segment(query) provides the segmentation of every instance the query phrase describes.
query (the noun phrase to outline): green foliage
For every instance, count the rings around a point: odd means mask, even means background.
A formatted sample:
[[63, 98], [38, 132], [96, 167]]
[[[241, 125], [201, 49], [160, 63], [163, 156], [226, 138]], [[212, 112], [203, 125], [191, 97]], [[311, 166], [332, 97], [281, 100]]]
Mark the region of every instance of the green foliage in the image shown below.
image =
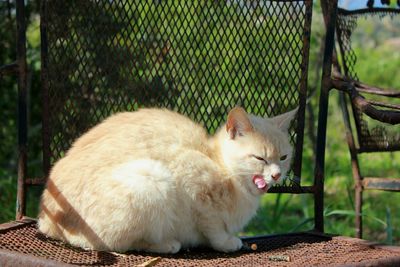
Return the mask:
[[0, 206], [1, 210], [0, 215], [0, 222], [4, 222], [9, 220], [15, 217], [15, 209], [14, 205], [16, 198], [16, 190], [17, 184], [15, 178], [10, 174], [9, 174], [5, 168], [1, 168], [0, 171]]
[[[17, 92], [14, 77], [0, 77], [0, 88], [1, 92], [0, 105], [0, 114], [1, 118], [0, 129], [0, 138], [1, 142], [0, 149], [0, 178], [4, 178], [5, 181], [10, 178], [9, 170], [15, 165], [16, 161], [15, 141], [16, 133], [16, 111], [15, 104], [17, 100]], [[6, 64], [12, 63], [15, 59], [15, 29], [15, 23], [11, 14], [6, 7], [5, 2], [0, 2], [0, 62]]]
[[[17, 91], [14, 77], [0, 77], [0, 88], [1, 94], [0, 103], [0, 143], [0, 216], [1, 222], [14, 217], [15, 211], [16, 180], [13, 171], [15, 169], [17, 156], [16, 149], [16, 137], [17, 133], [16, 124], [16, 113]], [[4, 0], [0, 4], [0, 64], [11, 64], [15, 59], [15, 36], [15, 24], [12, 13], [8, 9]]]

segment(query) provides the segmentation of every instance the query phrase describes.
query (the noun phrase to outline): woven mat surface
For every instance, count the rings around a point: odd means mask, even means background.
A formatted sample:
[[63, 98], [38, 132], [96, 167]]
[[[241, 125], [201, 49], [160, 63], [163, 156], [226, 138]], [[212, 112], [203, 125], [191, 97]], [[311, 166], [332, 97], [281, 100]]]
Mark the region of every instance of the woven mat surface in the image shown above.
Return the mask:
[[392, 265], [397, 259], [400, 263], [400, 250], [390, 250], [372, 246], [368, 243], [360, 240], [341, 238], [332, 238], [310, 234], [296, 234], [281, 236], [272, 236], [263, 238], [245, 239], [248, 246], [256, 244], [255, 251], [248, 248], [232, 254], [219, 253], [209, 249], [201, 248], [182, 251], [174, 255], [159, 255], [133, 252], [125, 255], [96, 251], [88, 251], [68, 245], [62, 242], [51, 239], [38, 232], [34, 222], [30, 222], [8, 229], [4, 227], [0, 230], [0, 249], [27, 254], [70, 264], [85, 266], [194, 266], [317, 266], [341, 265], [374, 266]]

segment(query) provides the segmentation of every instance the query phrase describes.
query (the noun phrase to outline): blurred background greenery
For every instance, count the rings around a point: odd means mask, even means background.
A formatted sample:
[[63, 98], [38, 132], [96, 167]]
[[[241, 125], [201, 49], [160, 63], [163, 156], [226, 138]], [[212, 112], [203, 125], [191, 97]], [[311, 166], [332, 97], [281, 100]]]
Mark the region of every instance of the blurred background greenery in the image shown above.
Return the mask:
[[[354, 209], [353, 182], [351, 172], [350, 159], [344, 134], [345, 130], [339, 105], [337, 92], [331, 92], [329, 110], [326, 157], [325, 204], [325, 220], [326, 232], [350, 236], [354, 236]], [[392, 24], [384, 19], [373, 22], [361, 21], [361, 30], [356, 34], [357, 42], [356, 52], [359, 60], [358, 69], [359, 76], [369, 83], [400, 89], [400, 24]], [[0, 101], [1, 118], [0, 147], [0, 222], [12, 220], [15, 215], [17, 143], [17, 99], [16, 76], [0, 77], [0, 90], [2, 94]], [[311, 196], [305, 195], [275, 194], [266, 194], [262, 200], [262, 206], [258, 214], [242, 234], [265, 234], [307, 230], [313, 227], [313, 202]], [[41, 142], [40, 105], [40, 46], [39, 23], [39, 1], [27, 1], [28, 27], [27, 33], [28, 39], [29, 90], [28, 105], [29, 134], [28, 171], [30, 177], [37, 177], [41, 175], [41, 157], [40, 146]], [[367, 191], [364, 198], [364, 238], [390, 244], [400, 244], [400, 194], [383, 192]], [[11, 63], [15, 57], [15, 10], [9, 7], [13, 2], [0, 0], [0, 64]], [[360, 162], [362, 169], [374, 176], [389, 175], [400, 178], [400, 153], [383, 153], [378, 155], [368, 154], [362, 155]], [[315, 2], [311, 44], [309, 83], [310, 89], [319, 89], [320, 70], [318, 63], [321, 59], [320, 47], [324, 32], [323, 21], [319, 5]], [[313, 151], [316, 123], [312, 116], [317, 115], [317, 95], [311, 101], [311, 108], [306, 111], [311, 124], [307, 129], [305, 144], [303, 170], [304, 184], [311, 184], [314, 167], [314, 155]], [[41, 187], [29, 192], [28, 205], [28, 216], [36, 217], [38, 202]], [[383, 34], [390, 39], [385, 42], [379, 41]]]

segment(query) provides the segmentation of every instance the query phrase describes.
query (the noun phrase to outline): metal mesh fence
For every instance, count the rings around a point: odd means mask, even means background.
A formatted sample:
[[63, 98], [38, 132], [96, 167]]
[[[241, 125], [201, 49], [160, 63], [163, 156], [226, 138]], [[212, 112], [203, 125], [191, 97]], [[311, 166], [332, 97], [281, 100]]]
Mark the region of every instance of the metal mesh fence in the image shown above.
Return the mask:
[[[48, 0], [42, 2], [42, 41], [44, 100], [44, 158], [47, 168], [64, 154], [74, 140], [90, 127], [115, 112], [136, 110], [140, 107], [166, 107], [187, 115], [207, 128], [211, 134], [223, 123], [229, 110], [236, 105], [242, 105], [248, 112], [265, 116], [276, 115], [300, 106], [298, 118], [291, 127], [291, 139], [294, 146], [303, 146], [304, 108], [306, 101], [306, 86], [312, 1], [241, 1], [237, 0], [217, 1], [181, 1], [175, 0], [129, 1], [125, 0], [97, 1], [64, 1]], [[301, 170], [301, 153], [296, 153], [293, 167], [295, 175], [299, 177]]]
[[[337, 27], [338, 41], [340, 46], [342, 63], [346, 75], [355, 80], [361, 80], [366, 77], [360, 77], [357, 73], [357, 53], [352, 44], [352, 37], [357, 29], [359, 19], [369, 19], [377, 17], [381, 19], [387, 17], [393, 21], [394, 19], [399, 17], [400, 11], [395, 9], [392, 10], [376, 8], [378, 9], [363, 10], [360, 12], [350, 12], [343, 9], [339, 9], [337, 19]], [[387, 124], [374, 122], [366, 116], [356, 107], [352, 105], [352, 108], [355, 120], [355, 125], [357, 129], [359, 146], [361, 151], [375, 151], [400, 150], [400, 136], [398, 127]]]

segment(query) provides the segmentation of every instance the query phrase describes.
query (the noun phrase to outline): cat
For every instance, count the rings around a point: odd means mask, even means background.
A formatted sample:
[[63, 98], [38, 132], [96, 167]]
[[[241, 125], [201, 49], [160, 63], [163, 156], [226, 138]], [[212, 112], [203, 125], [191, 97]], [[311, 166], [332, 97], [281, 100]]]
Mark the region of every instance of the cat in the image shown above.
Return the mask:
[[165, 109], [143, 109], [133, 112], [119, 113], [108, 118], [78, 138], [63, 158], [56, 162], [51, 171], [41, 199], [38, 227], [41, 232], [53, 238], [62, 240], [79, 247], [105, 251], [124, 252], [132, 250], [160, 253], [177, 253], [180, 249], [203, 245], [222, 252], [233, 252], [242, 248], [242, 240], [234, 235], [243, 228], [255, 214], [258, 208], [260, 196], [275, 184], [283, 180], [290, 166], [292, 151], [288, 136], [288, 128], [297, 111], [288, 112], [272, 118], [264, 118], [249, 114], [241, 107], [235, 107], [229, 113], [225, 124], [213, 136], [209, 136], [204, 128], [181, 114]]

